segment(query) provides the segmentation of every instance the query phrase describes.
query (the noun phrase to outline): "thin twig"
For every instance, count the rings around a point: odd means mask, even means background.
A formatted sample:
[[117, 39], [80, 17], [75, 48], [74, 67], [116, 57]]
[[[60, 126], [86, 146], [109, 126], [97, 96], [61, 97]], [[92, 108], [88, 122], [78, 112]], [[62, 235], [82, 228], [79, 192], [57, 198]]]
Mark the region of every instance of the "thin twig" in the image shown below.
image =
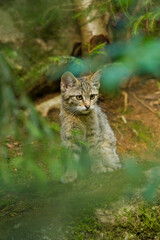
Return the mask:
[[156, 112], [150, 107], [142, 101], [132, 92], [133, 93], [131, 93], [133, 97], [145, 107], [150, 111], [155, 114], [157, 115], [157, 112]]
[[123, 136], [123, 135], [120, 131], [116, 125], [114, 127], [120, 136], [119, 141]]
[[121, 92], [124, 97], [124, 112], [126, 112], [128, 107], [128, 94], [124, 91]]

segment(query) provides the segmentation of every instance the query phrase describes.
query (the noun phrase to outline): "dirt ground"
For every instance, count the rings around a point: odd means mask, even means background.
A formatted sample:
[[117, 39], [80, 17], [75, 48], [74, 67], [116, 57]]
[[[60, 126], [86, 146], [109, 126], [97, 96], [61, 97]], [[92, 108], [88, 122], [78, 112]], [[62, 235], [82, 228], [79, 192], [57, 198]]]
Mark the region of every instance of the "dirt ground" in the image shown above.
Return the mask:
[[158, 82], [153, 79], [143, 81], [143, 80], [133, 82], [133, 85], [128, 88], [123, 90], [114, 98], [105, 97], [102, 106], [102, 110], [105, 103], [107, 107], [108, 117], [112, 126], [114, 128], [117, 139], [117, 148], [120, 153], [127, 153], [131, 151], [137, 152], [140, 156], [149, 158], [152, 154], [150, 153], [159, 149], [160, 145], [160, 138], [159, 140], [160, 132], [160, 92], [158, 86]]

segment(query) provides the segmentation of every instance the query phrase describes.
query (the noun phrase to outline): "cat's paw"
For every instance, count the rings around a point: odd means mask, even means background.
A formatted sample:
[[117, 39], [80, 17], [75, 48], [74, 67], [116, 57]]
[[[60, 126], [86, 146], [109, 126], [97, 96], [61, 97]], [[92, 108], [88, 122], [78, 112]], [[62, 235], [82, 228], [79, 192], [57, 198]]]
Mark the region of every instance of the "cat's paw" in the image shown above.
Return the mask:
[[75, 181], [77, 178], [77, 172], [76, 171], [74, 172], [66, 172], [64, 176], [61, 177], [61, 182], [63, 183], [67, 183]]
[[122, 166], [120, 162], [119, 158], [105, 158], [104, 160], [103, 158], [103, 163], [104, 167], [113, 169], [114, 170], [121, 168]]
[[104, 173], [108, 170], [103, 166], [92, 166], [91, 171], [94, 173], [98, 173], [96, 174], [103, 173]]
[[113, 172], [115, 170], [112, 168], [108, 168], [110, 167], [106, 168], [106, 171], [109, 172]]
[[107, 165], [109, 166], [105, 165], [106, 169], [107, 172], [111, 172], [118, 169], [122, 167], [121, 163], [117, 163], [115, 164], [109, 164]]
[[119, 161], [116, 165], [116, 169], [121, 168], [122, 168], [122, 165]]
[[122, 166], [120, 162], [118, 162], [114, 163], [111, 167], [112, 168], [115, 170], [121, 168]]

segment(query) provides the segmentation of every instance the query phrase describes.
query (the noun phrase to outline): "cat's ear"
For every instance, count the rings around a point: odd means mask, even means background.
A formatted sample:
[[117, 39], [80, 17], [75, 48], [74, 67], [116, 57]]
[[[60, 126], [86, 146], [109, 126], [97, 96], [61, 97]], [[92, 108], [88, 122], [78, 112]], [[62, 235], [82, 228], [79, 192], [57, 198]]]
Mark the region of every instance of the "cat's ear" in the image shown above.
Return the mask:
[[95, 87], [98, 88], [100, 87], [100, 81], [102, 73], [102, 70], [101, 69], [97, 71], [91, 76], [90, 80]]
[[72, 87], [77, 84], [78, 84], [78, 81], [75, 77], [71, 72], [66, 72], [62, 75], [61, 80], [61, 89], [62, 91], [66, 91], [68, 88]]

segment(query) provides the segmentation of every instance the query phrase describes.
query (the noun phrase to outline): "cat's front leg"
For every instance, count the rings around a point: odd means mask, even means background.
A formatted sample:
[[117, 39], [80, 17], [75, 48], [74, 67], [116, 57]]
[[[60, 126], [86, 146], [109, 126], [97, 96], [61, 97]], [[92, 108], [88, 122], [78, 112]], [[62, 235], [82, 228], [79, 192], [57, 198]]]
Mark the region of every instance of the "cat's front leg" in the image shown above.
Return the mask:
[[67, 170], [67, 171], [64, 176], [61, 177], [61, 182], [63, 183], [67, 183], [75, 181], [77, 178], [77, 171], [74, 170], [74, 171]]
[[97, 154], [94, 152], [90, 151], [91, 161], [91, 170], [93, 173], [97, 173], [97, 174], [101, 173], [105, 173], [107, 171], [106, 167], [104, 167], [101, 160], [99, 156], [99, 154]]
[[73, 145], [71, 148], [72, 154], [70, 155], [72, 155], [67, 163], [67, 169], [64, 175], [64, 176], [61, 177], [61, 182], [63, 183], [67, 183], [75, 181], [77, 178], [77, 166], [79, 161], [80, 155], [80, 150], [82, 150], [78, 147], [80, 146]]
[[97, 127], [93, 125], [91, 128], [88, 128], [87, 137], [88, 151], [90, 156], [91, 162], [91, 171], [95, 173], [104, 173], [106, 172], [106, 168], [104, 167], [102, 163], [102, 159], [100, 158], [99, 145], [99, 139], [96, 131]]
[[116, 152], [116, 146], [108, 143], [109, 142], [104, 142], [101, 146], [101, 151], [100, 149], [103, 164], [106, 168], [111, 169], [116, 169], [121, 168], [121, 165], [119, 157], [117, 153]]
[[[79, 139], [79, 134], [77, 134], [77, 131], [79, 130], [75, 130], [72, 126], [72, 129], [67, 128], [69, 129], [67, 131], [62, 129], [61, 135], [62, 139], [62, 142], [65, 147], [69, 150], [70, 150], [70, 156], [67, 162], [67, 169], [64, 175], [61, 179], [61, 182], [65, 183], [72, 182], [77, 179], [77, 170], [78, 164], [80, 157], [81, 150], [81, 146], [78, 139]], [[74, 130], [74, 131], [72, 130], [73, 128]]]
[[93, 145], [89, 145], [89, 153], [91, 160], [91, 171], [95, 173], [105, 173], [107, 171], [106, 167], [103, 166], [102, 159], [100, 158], [100, 154], [99, 150], [96, 145], [92, 146]]

